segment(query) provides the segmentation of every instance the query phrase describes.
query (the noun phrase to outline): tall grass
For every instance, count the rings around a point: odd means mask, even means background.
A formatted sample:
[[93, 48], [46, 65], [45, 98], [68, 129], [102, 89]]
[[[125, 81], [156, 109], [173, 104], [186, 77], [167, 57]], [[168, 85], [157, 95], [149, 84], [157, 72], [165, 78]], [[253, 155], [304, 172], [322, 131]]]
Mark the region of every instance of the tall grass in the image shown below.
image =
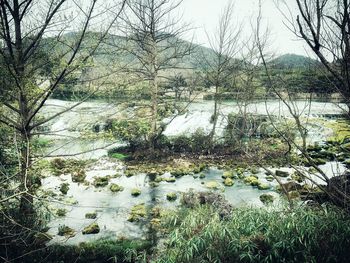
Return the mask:
[[231, 218], [222, 220], [213, 207], [203, 206], [180, 214], [184, 216], [179, 219], [179, 214], [171, 216], [164, 222], [171, 230], [167, 238], [165, 247], [158, 253], [155, 262], [240, 262], [348, 262], [350, 255], [350, 218], [339, 209], [332, 207], [323, 207], [319, 208], [301, 207], [296, 208], [292, 211], [285, 209], [279, 211], [259, 208], [242, 208], [234, 210]]

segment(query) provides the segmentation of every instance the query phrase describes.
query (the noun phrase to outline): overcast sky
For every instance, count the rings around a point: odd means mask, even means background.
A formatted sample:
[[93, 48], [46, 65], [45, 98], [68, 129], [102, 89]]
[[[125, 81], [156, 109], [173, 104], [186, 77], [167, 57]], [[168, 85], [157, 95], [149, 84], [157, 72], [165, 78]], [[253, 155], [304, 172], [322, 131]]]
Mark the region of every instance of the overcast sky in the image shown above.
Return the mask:
[[[207, 45], [206, 35], [204, 29], [205, 27], [208, 32], [213, 32], [218, 22], [220, 14], [229, 1], [235, 1], [235, 15], [237, 19], [243, 19], [245, 24], [249, 23], [251, 17], [256, 17], [258, 12], [258, 0], [184, 0], [182, 4], [184, 19], [192, 24], [192, 26], [197, 28], [195, 32], [195, 42]], [[265, 23], [268, 24], [271, 31], [270, 42], [272, 51], [278, 54], [293, 53], [304, 55], [308, 52], [306, 47], [303, 42], [297, 39], [294, 34], [289, 31], [283, 23], [284, 18], [274, 4], [273, 0], [262, 0], [262, 13]], [[288, 0], [289, 3], [294, 1]]]

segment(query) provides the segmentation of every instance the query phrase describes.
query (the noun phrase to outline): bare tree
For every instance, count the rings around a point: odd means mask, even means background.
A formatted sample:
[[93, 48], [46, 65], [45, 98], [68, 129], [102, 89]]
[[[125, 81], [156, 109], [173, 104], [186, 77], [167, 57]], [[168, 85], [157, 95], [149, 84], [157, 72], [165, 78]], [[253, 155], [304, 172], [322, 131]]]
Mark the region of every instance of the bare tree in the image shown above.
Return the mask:
[[[260, 10], [256, 32], [258, 40], [258, 47], [267, 80], [267, 88], [271, 90], [282, 102], [286, 107], [294, 122], [291, 128], [296, 131], [297, 135], [301, 138], [301, 142], [297, 142], [294, 138], [290, 138], [287, 133], [274, 124], [273, 119], [271, 123], [274, 129], [289, 147], [286, 156], [293, 151], [297, 151], [301, 157], [301, 165], [307, 165], [313, 167], [314, 171], [310, 172], [302, 167], [292, 164], [289, 165], [300, 175], [327, 195], [330, 200], [336, 204], [348, 208], [349, 200], [348, 189], [348, 173], [339, 176], [333, 175], [327, 175], [319, 166], [317, 162], [317, 158], [309, 153], [307, 138], [308, 134], [307, 124], [309, 119], [303, 116], [311, 105], [311, 99], [305, 104], [303, 108], [298, 107], [293, 97], [289, 92], [290, 80], [279, 76], [277, 78], [272, 76], [268, 61], [263, 51], [262, 39], [260, 33], [261, 9]], [[302, 9], [305, 8], [304, 18], [310, 21], [305, 23], [312, 29], [318, 23], [316, 31], [311, 30], [312, 37], [306, 37], [300, 18], [297, 18], [297, 23], [299, 26], [300, 32], [306, 39], [309, 45], [314, 42], [313, 49], [322, 42], [326, 40], [321, 35], [322, 29], [321, 14], [328, 1], [304, 1], [303, 5], [297, 0], [298, 7]], [[329, 54], [335, 54], [335, 49], [329, 49], [329, 47], [320, 45], [315, 49], [319, 49], [316, 53], [324, 65], [335, 78], [337, 71], [337, 62], [331, 63], [326, 60]], [[317, 22], [311, 20], [313, 12], [310, 8], [317, 5]], [[284, 192], [290, 201], [290, 197], [288, 189], [284, 185], [279, 182]], [[344, 91], [340, 92], [345, 96]], [[281, 93], [284, 91], [287, 95]]]
[[297, 13], [295, 16], [292, 4], [283, 0], [284, 8], [280, 7], [281, 10], [288, 22], [287, 24], [290, 30], [294, 32], [298, 37], [302, 39], [319, 59], [324, 66], [325, 70], [329, 73], [330, 87], [335, 87], [342, 96], [350, 112], [350, 78], [349, 74], [350, 68], [350, 1], [346, 0], [297, 0], [293, 1], [296, 6]]
[[204, 72], [208, 86], [215, 88], [214, 95], [214, 107], [213, 114], [211, 118], [211, 121], [213, 125], [209, 137], [210, 143], [213, 147], [214, 136], [216, 131], [219, 114], [222, 89], [227, 84], [231, 82], [231, 79], [237, 65], [234, 58], [238, 53], [240, 48], [238, 43], [241, 33], [241, 25], [235, 24], [233, 20], [234, 16], [234, 2], [230, 2], [223, 10], [220, 16], [218, 26], [212, 36], [207, 33], [208, 41], [211, 49], [214, 51], [214, 55], [202, 56], [201, 60], [204, 66]]
[[126, 45], [120, 48], [132, 57], [132, 61], [125, 66], [125, 70], [139, 77], [141, 82], [148, 82], [151, 99], [150, 130], [148, 137], [149, 148], [152, 150], [158, 137], [160, 136], [164, 128], [158, 125], [159, 119], [159, 106], [161, 102], [160, 87], [162, 82], [167, 79], [167, 72], [183, 67], [181, 60], [192, 52], [193, 46], [188, 42], [181, 40], [189, 29], [187, 25], [180, 23], [180, 18], [174, 18], [174, 13], [183, 1], [157, 0], [128, 0], [126, 8], [122, 17], [123, 22], [119, 29], [125, 34], [127, 40]]
[[[49, 98], [62, 82], [74, 73], [81, 72], [85, 62], [92, 56], [107, 31], [103, 31], [99, 36], [100, 40], [90, 46], [84, 42], [89, 30], [92, 25], [96, 26], [93, 19], [102, 12], [97, 4], [97, 0], [81, 3], [63, 0], [57, 1], [48, 1], [18, 0], [10, 1], [0, 0], [0, 36], [1, 46], [0, 53], [1, 67], [8, 77], [2, 79], [1, 94], [0, 122], [14, 130], [18, 141], [19, 167], [19, 188], [14, 190], [12, 195], [0, 200], [3, 201], [16, 197], [20, 197], [20, 212], [30, 224], [30, 218], [25, 217], [34, 213], [33, 204], [32, 175], [30, 170], [33, 158], [32, 143], [33, 134], [42, 125], [77, 106], [76, 104], [46, 118], [39, 117], [39, 113]], [[63, 33], [78, 30], [72, 37]], [[67, 10], [71, 10], [71, 15], [67, 14]]]

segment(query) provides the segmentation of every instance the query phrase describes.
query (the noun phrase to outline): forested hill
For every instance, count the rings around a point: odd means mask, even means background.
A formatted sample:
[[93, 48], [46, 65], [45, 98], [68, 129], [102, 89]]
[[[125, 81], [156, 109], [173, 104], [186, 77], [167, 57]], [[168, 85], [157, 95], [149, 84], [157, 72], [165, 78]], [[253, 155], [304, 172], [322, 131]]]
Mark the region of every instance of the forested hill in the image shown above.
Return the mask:
[[286, 69], [303, 69], [312, 67], [317, 66], [321, 63], [313, 59], [301, 55], [291, 54], [284, 54], [270, 61], [270, 65], [275, 68]]
[[[87, 51], [91, 50], [99, 44], [92, 57], [97, 68], [101, 65], [110, 65], [114, 63], [125, 64], [133, 61], [133, 56], [122, 50], [124, 49], [121, 48], [127, 46], [127, 38], [119, 35], [107, 34], [101, 42], [101, 34], [93, 32], [88, 32], [82, 43], [82, 49]], [[202, 62], [204, 57], [207, 60], [212, 60], [214, 56], [214, 52], [212, 49], [196, 44], [191, 43], [185, 40], [174, 38], [167, 39], [170, 41], [175, 42], [179, 45], [179, 49], [186, 46], [191, 46], [192, 51], [190, 55], [186, 56], [181, 60], [176, 61], [180, 64], [181, 69], [182, 68], [197, 70], [204, 66]], [[73, 46], [79, 37], [81, 33], [71, 32], [60, 37], [62, 41], [58, 42], [56, 38], [45, 38], [44, 44], [49, 53], [53, 52], [55, 49], [60, 51], [67, 49], [68, 45]], [[174, 49], [169, 49], [165, 52], [174, 52]], [[166, 43], [161, 43], [161, 45], [166, 46]], [[84, 51], [79, 53], [84, 54]]]
[[[125, 37], [116, 35], [108, 34], [98, 47], [93, 56], [95, 65], [97, 67], [101, 64], [110, 64], [114, 62], [123, 63], [127, 63], [133, 60], [132, 56], [125, 53], [121, 52], [120, 47], [126, 45], [127, 41]], [[172, 40], [177, 42], [180, 45], [192, 45], [192, 52], [189, 56], [185, 56], [182, 61], [178, 61], [181, 65], [181, 67], [194, 70], [194, 71], [199, 70], [205, 67], [204, 62], [205, 60], [209, 61], [215, 59], [215, 52], [211, 49], [201, 45], [191, 43], [185, 40], [174, 39]], [[304, 69], [319, 65], [319, 62], [313, 59], [304, 56], [293, 54], [284, 54], [274, 59], [269, 63], [273, 68], [286, 69]], [[47, 38], [45, 42], [50, 48], [51, 53], [53, 49], [57, 49], [61, 50], [67, 44], [56, 44], [59, 43], [73, 43], [79, 37], [79, 33], [72, 32], [62, 36], [62, 41], [58, 43], [56, 38]], [[89, 32], [83, 42], [83, 47], [87, 48], [96, 46], [99, 40], [100, 35], [97, 33]], [[55, 47], [53, 48], [52, 42], [56, 43]], [[168, 52], [172, 52], [172, 50], [168, 50]]]

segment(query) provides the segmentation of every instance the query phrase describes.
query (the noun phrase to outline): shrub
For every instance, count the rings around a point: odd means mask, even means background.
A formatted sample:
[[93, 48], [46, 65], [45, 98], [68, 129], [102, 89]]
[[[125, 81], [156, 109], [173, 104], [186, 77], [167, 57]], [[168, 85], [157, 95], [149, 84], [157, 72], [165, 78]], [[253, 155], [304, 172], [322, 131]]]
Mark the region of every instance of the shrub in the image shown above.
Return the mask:
[[144, 144], [147, 140], [147, 135], [149, 134], [150, 130], [150, 124], [147, 122], [143, 120], [124, 120], [120, 121], [115, 121], [112, 123], [112, 127], [111, 129], [115, 137], [119, 138], [121, 140], [130, 144], [131, 148], [135, 148], [139, 145]]
[[233, 210], [231, 217], [223, 220], [213, 206], [198, 206], [192, 210], [188, 209], [184, 212], [169, 216], [164, 222], [165, 227], [172, 229], [166, 240], [167, 248], [159, 252], [155, 262], [291, 262], [346, 262], [350, 255], [349, 247], [350, 243], [350, 219], [348, 215], [334, 207], [311, 208], [307, 207], [298, 207], [291, 211], [287, 209], [279, 210], [270, 210], [262, 208], [241, 208]]

